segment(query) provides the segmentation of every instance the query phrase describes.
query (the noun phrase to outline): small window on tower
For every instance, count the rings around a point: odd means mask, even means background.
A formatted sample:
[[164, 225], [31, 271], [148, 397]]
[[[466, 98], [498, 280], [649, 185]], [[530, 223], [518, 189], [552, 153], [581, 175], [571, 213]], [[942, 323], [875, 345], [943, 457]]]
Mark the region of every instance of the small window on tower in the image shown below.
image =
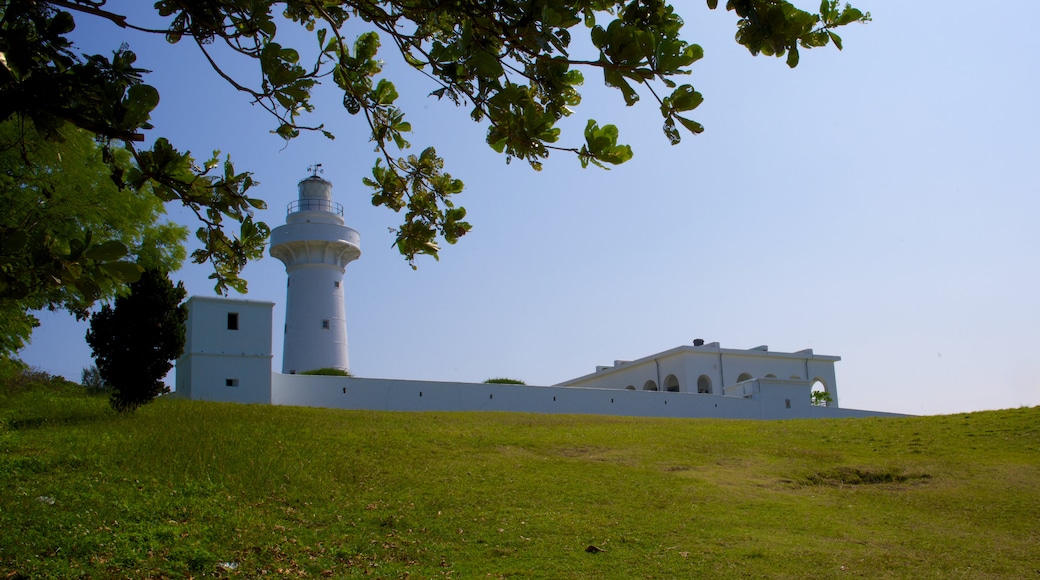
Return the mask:
[[334, 281], [334, 286], [335, 288], [339, 288], [340, 286], [340, 281]]
[[239, 330], [239, 314], [235, 312], [229, 312], [227, 315], [227, 330]]
[[330, 327], [330, 320], [324, 319], [321, 323], [322, 329], [329, 329]]

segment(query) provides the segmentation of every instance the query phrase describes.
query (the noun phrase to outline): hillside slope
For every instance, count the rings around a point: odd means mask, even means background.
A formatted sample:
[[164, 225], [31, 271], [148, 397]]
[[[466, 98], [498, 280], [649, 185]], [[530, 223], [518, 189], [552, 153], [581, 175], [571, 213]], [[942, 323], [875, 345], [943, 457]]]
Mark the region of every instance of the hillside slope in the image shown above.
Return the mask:
[[105, 400], [68, 386], [0, 393], [0, 578], [437, 577], [610, 578], [749, 577], [1040, 578], [1040, 408], [914, 418], [766, 422], [461, 413], [377, 413], [160, 400], [125, 418], [108, 411]]

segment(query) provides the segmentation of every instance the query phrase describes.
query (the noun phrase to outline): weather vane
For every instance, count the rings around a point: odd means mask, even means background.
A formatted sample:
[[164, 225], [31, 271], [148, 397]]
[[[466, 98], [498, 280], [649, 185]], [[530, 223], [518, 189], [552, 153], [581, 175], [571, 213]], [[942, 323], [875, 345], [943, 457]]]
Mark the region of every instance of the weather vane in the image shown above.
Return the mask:
[[323, 173], [322, 164], [318, 163], [308, 167], [307, 170], [312, 173], [312, 177], [316, 177], [319, 173]]

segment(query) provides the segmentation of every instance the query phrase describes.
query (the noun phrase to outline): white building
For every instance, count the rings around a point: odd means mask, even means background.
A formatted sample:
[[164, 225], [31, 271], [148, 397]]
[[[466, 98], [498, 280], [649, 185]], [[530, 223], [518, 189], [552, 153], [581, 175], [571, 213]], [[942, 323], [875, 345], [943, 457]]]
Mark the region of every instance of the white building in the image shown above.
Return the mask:
[[838, 403], [834, 365], [841, 357], [814, 354], [811, 348], [793, 353], [770, 352], [765, 345], [746, 350], [724, 349], [716, 342], [705, 344], [699, 338], [692, 346], [682, 346], [633, 361], [614, 361], [614, 366], [599, 366], [594, 373], [559, 383], [564, 386], [653, 391], [682, 392], [736, 396], [749, 395], [755, 379], [769, 379], [771, 383], [801, 388], [819, 384], [830, 397], [830, 405], [837, 407]]
[[239, 300], [194, 296], [187, 301], [189, 314], [186, 326], [186, 339], [184, 352], [176, 362], [176, 391], [179, 396], [194, 399], [249, 403], [270, 403], [272, 379], [272, 302]]
[[[793, 353], [771, 352], [762, 347], [746, 350], [724, 349], [715, 343], [697, 346], [682, 346], [633, 361], [616, 361], [614, 366], [600, 367], [596, 372], [551, 386], [536, 386], [377, 379], [273, 373], [271, 369], [272, 321], [273, 303], [194, 296], [188, 302], [187, 342], [184, 354], [177, 360], [176, 381], [178, 396], [199, 400], [353, 409], [401, 411], [501, 411], [666, 417], [751, 419], [830, 418], [896, 415], [838, 407], [834, 364], [840, 357], [817, 355], [808, 350]], [[833, 399], [824, 407], [810, 404], [811, 382], [820, 380]]]
[[[551, 386], [482, 384], [303, 375], [297, 373], [320, 368], [349, 369], [342, 282], [345, 266], [360, 255], [358, 232], [344, 225], [342, 206], [332, 201], [331, 184], [314, 174], [300, 182], [299, 200], [289, 205], [287, 224], [272, 231], [271, 254], [286, 265], [288, 284], [282, 373], [272, 373], [272, 303], [231, 299], [192, 297], [187, 304], [189, 313], [185, 351], [176, 364], [176, 395], [192, 399], [249, 403], [399, 411], [502, 411], [670, 417], [707, 417], [753, 419], [880, 416], [893, 414], [839, 408], [834, 364], [841, 357], [817, 355], [810, 349], [793, 353], [771, 352], [764, 346], [746, 350], [728, 349], [701, 341], [631, 361], [615, 361], [613, 366], [601, 366], [593, 373]], [[832, 400], [824, 406], [811, 405], [810, 394], [814, 382], [826, 390]]]
[[324, 368], [333, 368], [350, 372], [343, 287], [342, 282], [346, 265], [360, 256], [360, 237], [358, 232], [344, 225], [343, 206], [332, 199], [332, 184], [317, 176], [317, 171], [299, 183], [299, 198], [288, 206], [286, 224], [276, 228], [271, 232], [270, 254], [284, 263], [287, 274], [287, 290], [282, 372], [288, 374]]

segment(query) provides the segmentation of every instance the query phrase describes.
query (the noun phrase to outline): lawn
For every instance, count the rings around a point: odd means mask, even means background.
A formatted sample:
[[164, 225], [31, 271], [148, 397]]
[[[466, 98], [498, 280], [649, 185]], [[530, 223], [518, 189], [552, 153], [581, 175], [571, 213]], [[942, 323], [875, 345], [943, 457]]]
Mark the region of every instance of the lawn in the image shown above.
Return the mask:
[[699, 577], [1040, 578], [1040, 407], [914, 418], [770, 421], [689, 420], [495, 413], [390, 413], [207, 403], [163, 398], [126, 417], [110, 411], [103, 397], [85, 395], [80, 387], [53, 381], [45, 386], [2, 389], [0, 400], [0, 578], [254, 578], [258, 577], [499, 578], [688, 578]]

